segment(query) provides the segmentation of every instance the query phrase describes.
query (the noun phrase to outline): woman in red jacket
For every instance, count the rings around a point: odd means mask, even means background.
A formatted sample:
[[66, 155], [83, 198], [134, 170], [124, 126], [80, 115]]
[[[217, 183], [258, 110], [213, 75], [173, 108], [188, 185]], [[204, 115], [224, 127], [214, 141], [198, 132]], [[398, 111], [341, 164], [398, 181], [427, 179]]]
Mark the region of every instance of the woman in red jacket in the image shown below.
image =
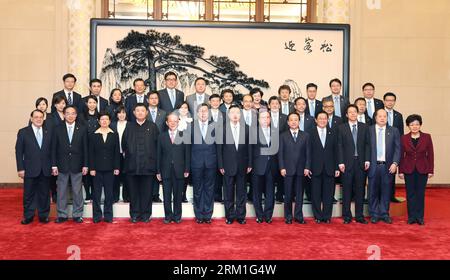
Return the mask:
[[428, 179], [434, 175], [434, 156], [432, 139], [430, 134], [421, 132], [422, 120], [421, 116], [416, 114], [408, 116], [406, 120], [406, 124], [411, 132], [401, 137], [402, 152], [399, 169], [399, 177], [405, 181], [407, 196], [408, 224], [418, 223], [420, 225], [424, 225], [424, 213], [425, 189]]

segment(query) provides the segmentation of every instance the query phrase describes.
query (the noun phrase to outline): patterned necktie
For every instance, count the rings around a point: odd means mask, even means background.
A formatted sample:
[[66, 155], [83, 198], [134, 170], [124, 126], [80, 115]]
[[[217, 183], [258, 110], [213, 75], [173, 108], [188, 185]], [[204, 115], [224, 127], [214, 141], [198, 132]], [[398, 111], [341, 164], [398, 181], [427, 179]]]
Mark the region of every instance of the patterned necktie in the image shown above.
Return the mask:
[[353, 126], [352, 124], [352, 135], [354, 143], [355, 149], [354, 156], [358, 156], [357, 149], [357, 127], [355, 123]]
[[72, 94], [70, 91], [68, 94], [68, 104], [71, 105], [72, 105]]
[[334, 106], [335, 110], [335, 115], [339, 117], [341, 117], [340, 99], [339, 96], [335, 96], [334, 98], [335, 102]]
[[42, 137], [41, 128], [37, 128], [37, 130], [36, 135], [38, 144], [41, 149], [42, 147]]
[[154, 110], [152, 110], [151, 113], [153, 121], [154, 123], [156, 120], [156, 111]]

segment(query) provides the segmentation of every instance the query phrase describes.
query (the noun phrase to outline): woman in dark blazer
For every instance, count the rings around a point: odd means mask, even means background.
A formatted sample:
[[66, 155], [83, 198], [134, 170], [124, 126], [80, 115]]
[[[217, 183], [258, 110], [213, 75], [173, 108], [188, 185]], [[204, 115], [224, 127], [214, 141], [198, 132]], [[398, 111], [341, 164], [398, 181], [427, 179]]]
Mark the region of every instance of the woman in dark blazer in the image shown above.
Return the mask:
[[109, 114], [111, 117], [112, 122], [118, 121], [117, 120], [117, 110], [119, 106], [123, 106], [124, 102], [123, 95], [121, 90], [117, 88], [116, 88], [111, 91], [109, 100], [109, 104], [106, 110]]
[[89, 159], [90, 175], [94, 177], [93, 200], [93, 222], [96, 223], [100, 222], [102, 217], [101, 201], [102, 187], [104, 190], [105, 195], [104, 204], [104, 221], [110, 223], [113, 221], [113, 194], [114, 176], [119, 175], [120, 161], [119, 139], [118, 134], [113, 131], [109, 126], [111, 122], [109, 114], [105, 112], [99, 113], [99, 122], [100, 126], [94, 133], [90, 135], [89, 144]]
[[125, 131], [129, 124], [127, 120], [127, 116], [126, 109], [123, 105], [117, 107], [115, 118], [118, 120], [112, 122], [110, 127], [114, 132], [118, 133], [119, 138], [120, 150], [120, 176], [115, 177], [113, 194], [114, 198], [114, 203], [118, 202], [120, 197], [120, 186], [122, 183], [122, 198], [124, 202], [129, 202], [129, 194], [127, 180], [126, 175], [124, 171], [124, 156], [121, 145], [122, 141], [122, 137]]
[[434, 156], [433, 145], [431, 135], [420, 131], [422, 124], [422, 119], [420, 115], [410, 115], [406, 120], [406, 124], [411, 132], [401, 137], [401, 145], [402, 151], [399, 169], [399, 177], [405, 181], [407, 196], [408, 224], [418, 223], [420, 225], [424, 225], [424, 212], [425, 190], [428, 179], [434, 176]]

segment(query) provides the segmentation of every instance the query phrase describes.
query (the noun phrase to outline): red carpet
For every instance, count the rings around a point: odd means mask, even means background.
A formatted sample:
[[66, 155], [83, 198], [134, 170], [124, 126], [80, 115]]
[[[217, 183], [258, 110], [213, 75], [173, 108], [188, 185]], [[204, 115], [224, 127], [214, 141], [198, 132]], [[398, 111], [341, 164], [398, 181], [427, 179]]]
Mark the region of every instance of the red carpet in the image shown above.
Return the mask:
[[[226, 225], [222, 219], [213, 221], [211, 225], [198, 225], [192, 220], [185, 220], [180, 224], [164, 225], [161, 219], [155, 220], [148, 224], [131, 224], [125, 219], [117, 220], [116, 224], [92, 224], [90, 219], [81, 225], [71, 222], [61, 225], [52, 222], [45, 225], [36, 222], [25, 226], [20, 224], [22, 193], [21, 189], [0, 189], [0, 259], [68, 259], [67, 247], [71, 245], [79, 246], [81, 259], [223, 259], [257, 260], [270, 259], [290, 260], [311, 259], [353, 259], [364, 260], [368, 258], [367, 247], [375, 244], [381, 248], [381, 259], [450, 259], [450, 189], [427, 189], [426, 226], [406, 225], [406, 217], [394, 217], [394, 224], [361, 225], [357, 224], [343, 225], [341, 219], [334, 219], [330, 225], [316, 225], [310, 218], [307, 225], [287, 225], [280, 219], [275, 220], [273, 224], [257, 224], [253, 219], [248, 221], [247, 225]], [[403, 196], [405, 191], [399, 190], [398, 195]]]

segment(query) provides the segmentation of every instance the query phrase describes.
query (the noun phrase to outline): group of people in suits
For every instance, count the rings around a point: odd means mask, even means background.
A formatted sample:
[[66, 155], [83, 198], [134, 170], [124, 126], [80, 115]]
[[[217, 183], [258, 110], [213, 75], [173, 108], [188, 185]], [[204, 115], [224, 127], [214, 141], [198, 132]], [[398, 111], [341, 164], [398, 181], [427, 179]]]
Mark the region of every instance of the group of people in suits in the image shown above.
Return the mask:
[[[389, 213], [390, 202], [395, 202], [395, 173], [406, 182], [408, 210], [408, 223], [424, 224], [424, 198], [427, 181], [434, 173], [433, 147], [430, 135], [421, 131], [422, 119], [419, 115], [410, 115], [405, 122], [411, 133], [404, 135], [402, 114], [394, 110], [396, 99], [395, 93], [386, 93], [382, 101], [375, 98], [375, 86], [368, 82], [362, 87], [364, 97], [357, 98], [353, 105], [341, 94], [342, 84], [339, 79], [330, 80], [331, 95], [317, 101], [317, 85], [311, 83], [306, 86], [307, 98], [299, 97], [290, 102], [291, 88], [285, 84], [279, 87], [277, 96], [271, 96], [266, 103], [261, 89], [255, 88], [240, 101], [235, 100], [233, 89], [224, 89], [221, 94], [205, 94], [209, 82], [201, 76], [194, 81], [195, 93], [186, 97], [177, 89], [178, 77], [173, 71], [164, 75], [165, 89], [147, 92], [144, 80], [137, 79], [133, 81], [134, 93], [125, 99], [119, 89], [112, 89], [109, 100], [100, 97], [102, 82], [96, 78], [90, 81], [90, 94], [83, 98], [74, 91], [76, 77], [70, 73], [63, 76], [64, 89], [54, 94], [51, 105], [51, 113], [47, 113], [48, 103], [45, 98], [39, 98], [31, 114], [29, 125], [18, 132], [16, 147], [17, 174], [24, 179], [23, 224], [32, 223], [37, 208], [40, 223], [48, 223], [51, 196], [57, 205], [57, 224], [68, 221], [68, 199], [71, 192], [73, 221], [83, 223], [83, 185], [87, 199], [93, 200], [93, 223], [113, 221], [113, 204], [119, 200], [121, 185], [123, 199], [130, 203], [130, 221], [149, 223], [152, 216], [152, 202], [160, 202], [159, 187], [162, 183], [165, 218], [164, 223], [180, 223], [182, 219], [182, 204], [185, 199], [187, 185], [192, 182], [194, 198], [193, 205], [197, 223], [211, 223], [215, 201], [224, 201], [226, 223], [246, 224], [246, 206], [249, 196], [253, 202], [257, 223], [272, 223], [275, 202], [284, 203], [284, 217], [287, 224], [297, 223], [304, 224], [303, 209], [304, 194], [311, 201], [315, 223], [330, 223], [335, 199], [335, 184], [341, 182], [343, 189], [343, 220], [346, 225], [352, 222], [351, 201], [355, 203], [355, 221], [367, 225], [363, 212], [366, 181], [368, 177], [368, 198], [370, 221], [392, 223]], [[101, 204], [102, 191], [104, 195], [104, 206], [102, 211]]]

